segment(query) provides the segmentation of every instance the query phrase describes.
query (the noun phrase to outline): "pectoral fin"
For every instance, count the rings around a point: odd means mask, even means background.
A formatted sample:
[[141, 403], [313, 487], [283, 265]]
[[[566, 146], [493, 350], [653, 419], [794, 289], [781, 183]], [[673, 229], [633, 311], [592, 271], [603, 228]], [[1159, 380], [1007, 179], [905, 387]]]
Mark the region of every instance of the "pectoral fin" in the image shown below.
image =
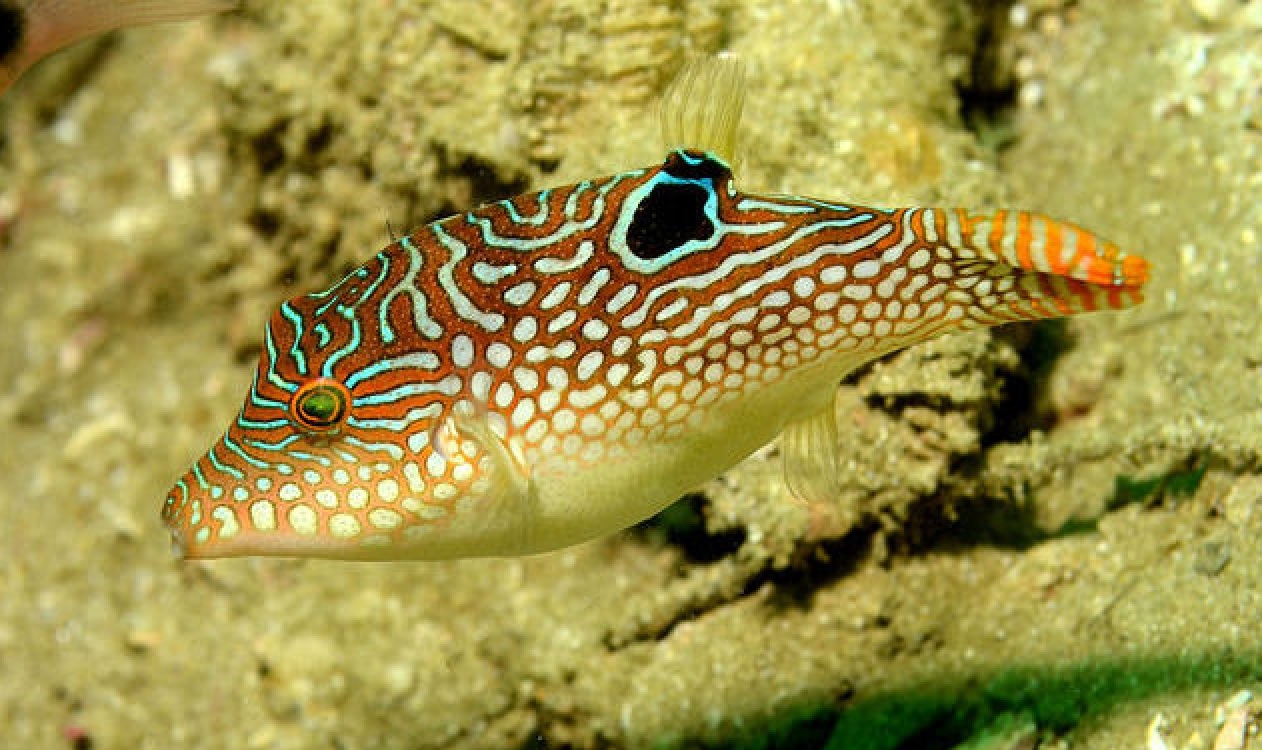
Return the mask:
[[532, 538], [539, 507], [539, 492], [521, 450], [516, 450], [495, 430], [485, 409], [456, 410], [446, 421], [444, 431], [456, 440], [447, 439], [442, 442], [458, 446], [461, 440], [468, 440], [474, 444], [485, 461], [478, 461], [484, 468], [480, 478], [485, 490], [477, 493], [490, 500], [484, 510], [492, 517], [499, 517], [512, 528], [519, 530], [518, 549], [527, 549]]

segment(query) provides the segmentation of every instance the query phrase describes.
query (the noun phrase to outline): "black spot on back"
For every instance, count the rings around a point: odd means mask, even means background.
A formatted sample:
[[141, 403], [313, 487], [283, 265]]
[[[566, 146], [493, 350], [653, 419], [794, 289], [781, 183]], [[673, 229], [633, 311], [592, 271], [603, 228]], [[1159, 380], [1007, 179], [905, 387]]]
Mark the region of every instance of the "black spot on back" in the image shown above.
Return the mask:
[[0, 64], [11, 62], [10, 58], [14, 56], [21, 46], [25, 28], [25, 15], [23, 9], [12, 0], [0, 0]]
[[646, 260], [658, 258], [690, 240], [705, 240], [714, 234], [714, 227], [705, 212], [705, 205], [711, 192], [705, 187], [695, 183], [681, 183], [663, 182], [656, 185], [637, 207], [627, 231], [626, 240], [629, 249], [636, 257]]

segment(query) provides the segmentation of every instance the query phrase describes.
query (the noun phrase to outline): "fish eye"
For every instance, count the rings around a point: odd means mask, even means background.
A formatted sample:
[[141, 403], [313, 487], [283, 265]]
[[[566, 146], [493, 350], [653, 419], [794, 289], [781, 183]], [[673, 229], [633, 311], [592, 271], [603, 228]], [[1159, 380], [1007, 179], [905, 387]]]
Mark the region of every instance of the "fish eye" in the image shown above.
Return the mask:
[[294, 422], [301, 428], [310, 432], [328, 432], [340, 426], [345, 420], [348, 414], [350, 402], [350, 394], [346, 386], [336, 380], [321, 378], [304, 384], [295, 391], [290, 401], [290, 414]]

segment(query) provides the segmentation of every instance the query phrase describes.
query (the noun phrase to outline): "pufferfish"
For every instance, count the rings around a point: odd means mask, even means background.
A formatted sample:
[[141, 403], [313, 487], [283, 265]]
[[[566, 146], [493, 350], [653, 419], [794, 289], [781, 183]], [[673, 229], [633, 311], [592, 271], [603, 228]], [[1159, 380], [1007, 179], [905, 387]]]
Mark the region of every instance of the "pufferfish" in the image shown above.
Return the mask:
[[237, 0], [0, 0], [0, 94], [4, 93], [25, 70], [44, 57], [64, 47], [91, 36], [126, 27], [185, 20], [231, 9], [237, 5]]
[[665, 95], [661, 122], [673, 150], [659, 164], [502, 200], [429, 224], [394, 242], [330, 288], [283, 302], [266, 325], [260, 359], [245, 403], [223, 437], [175, 484], [161, 509], [178, 553], [190, 559], [256, 555], [382, 560], [522, 555], [556, 549], [625, 528], [651, 515], [782, 434], [789, 485], [808, 500], [822, 498], [838, 481], [829, 471], [839, 450], [832, 408], [839, 379], [876, 357], [948, 332], [1124, 307], [1140, 302], [1149, 264], [1076, 226], [1022, 211], [975, 212], [951, 208], [876, 208], [795, 196], [748, 193], [737, 189], [729, 164], [744, 94], [743, 70], [734, 60], [717, 59], [689, 66]]

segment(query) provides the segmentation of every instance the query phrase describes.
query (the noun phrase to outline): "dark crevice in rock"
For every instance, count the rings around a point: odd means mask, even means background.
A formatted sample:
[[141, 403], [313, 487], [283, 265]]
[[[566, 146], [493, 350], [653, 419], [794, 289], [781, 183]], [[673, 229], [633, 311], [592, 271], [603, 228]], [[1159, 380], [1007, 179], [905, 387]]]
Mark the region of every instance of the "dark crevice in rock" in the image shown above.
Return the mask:
[[706, 528], [703, 510], [705, 496], [699, 493], [692, 493], [680, 499], [656, 515], [632, 528], [629, 533], [636, 538], [651, 544], [668, 544], [680, 549], [686, 564], [703, 565], [713, 563], [737, 552], [745, 542], [747, 533], [742, 529], [718, 532], [712, 532]]
[[806, 611], [812, 607], [815, 594], [833, 585], [856, 572], [864, 562], [885, 553], [880, 524], [874, 521], [858, 525], [844, 536], [802, 545], [792, 564], [784, 569], [766, 568], [762, 574], [751, 579], [748, 589], [752, 592], [767, 583], [775, 586], [769, 604], [781, 611], [793, 609]]
[[286, 154], [283, 142], [283, 136], [289, 125], [289, 120], [281, 119], [262, 130], [249, 136], [247, 142], [260, 174], [266, 175], [279, 169], [286, 162]]
[[509, 171], [496, 164], [472, 154], [456, 153], [440, 146], [435, 151], [439, 167], [437, 178], [453, 183], [447, 193], [455, 199], [445, 201], [436, 208], [414, 219], [416, 226], [428, 224], [471, 209], [489, 202], [513, 197], [527, 191], [530, 185], [530, 178], [521, 172]]
[[1017, 84], [1013, 74], [1014, 48], [1011, 38], [1010, 16], [1013, 0], [974, 0], [975, 11], [980, 19], [967, 77], [957, 82], [956, 87], [963, 123], [987, 149], [1000, 150], [1015, 137], [1013, 119], [1017, 94]]
[[780, 611], [795, 609], [806, 610], [812, 606], [814, 594], [857, 570], [879, 545], [875, 545], [877, 524], [871, 523], [855, 529], [843, 537], [803, 545], [798, 556], [785, 568], [776, 567], [772, 558], [751, 545], [747, 545], [712, 564], [685, 566], [680, 580], [672, 584], [680, 589], [678, 595], [665, 597], [661, 607], [652, 607], [625, 630], [612, 632], [606, 638], [606, 647], [613, 653], [635, 644], [668, 639], [679, 624], [696, 620], [732, 603], [755, 596], [763, 596], [768, 607]]
[[1055, 417], [1044, 406], [1048, 381], [1055, 365], [1075, 344], [1071, 327], [1066, 319], [1056, 319], [1000, 328], [995, 331], [996, 338], [1004, 338], [1015, 346], [1019, 353], [1022, 367], [1019, 371], [1004, 373], [1002, 396], [995, 409], [997, 417], [991, 429], [982, 435], [983, 448], [1000, 443], [1025, 442], [1035, 430], [1046, 431], [1055, 426]]

